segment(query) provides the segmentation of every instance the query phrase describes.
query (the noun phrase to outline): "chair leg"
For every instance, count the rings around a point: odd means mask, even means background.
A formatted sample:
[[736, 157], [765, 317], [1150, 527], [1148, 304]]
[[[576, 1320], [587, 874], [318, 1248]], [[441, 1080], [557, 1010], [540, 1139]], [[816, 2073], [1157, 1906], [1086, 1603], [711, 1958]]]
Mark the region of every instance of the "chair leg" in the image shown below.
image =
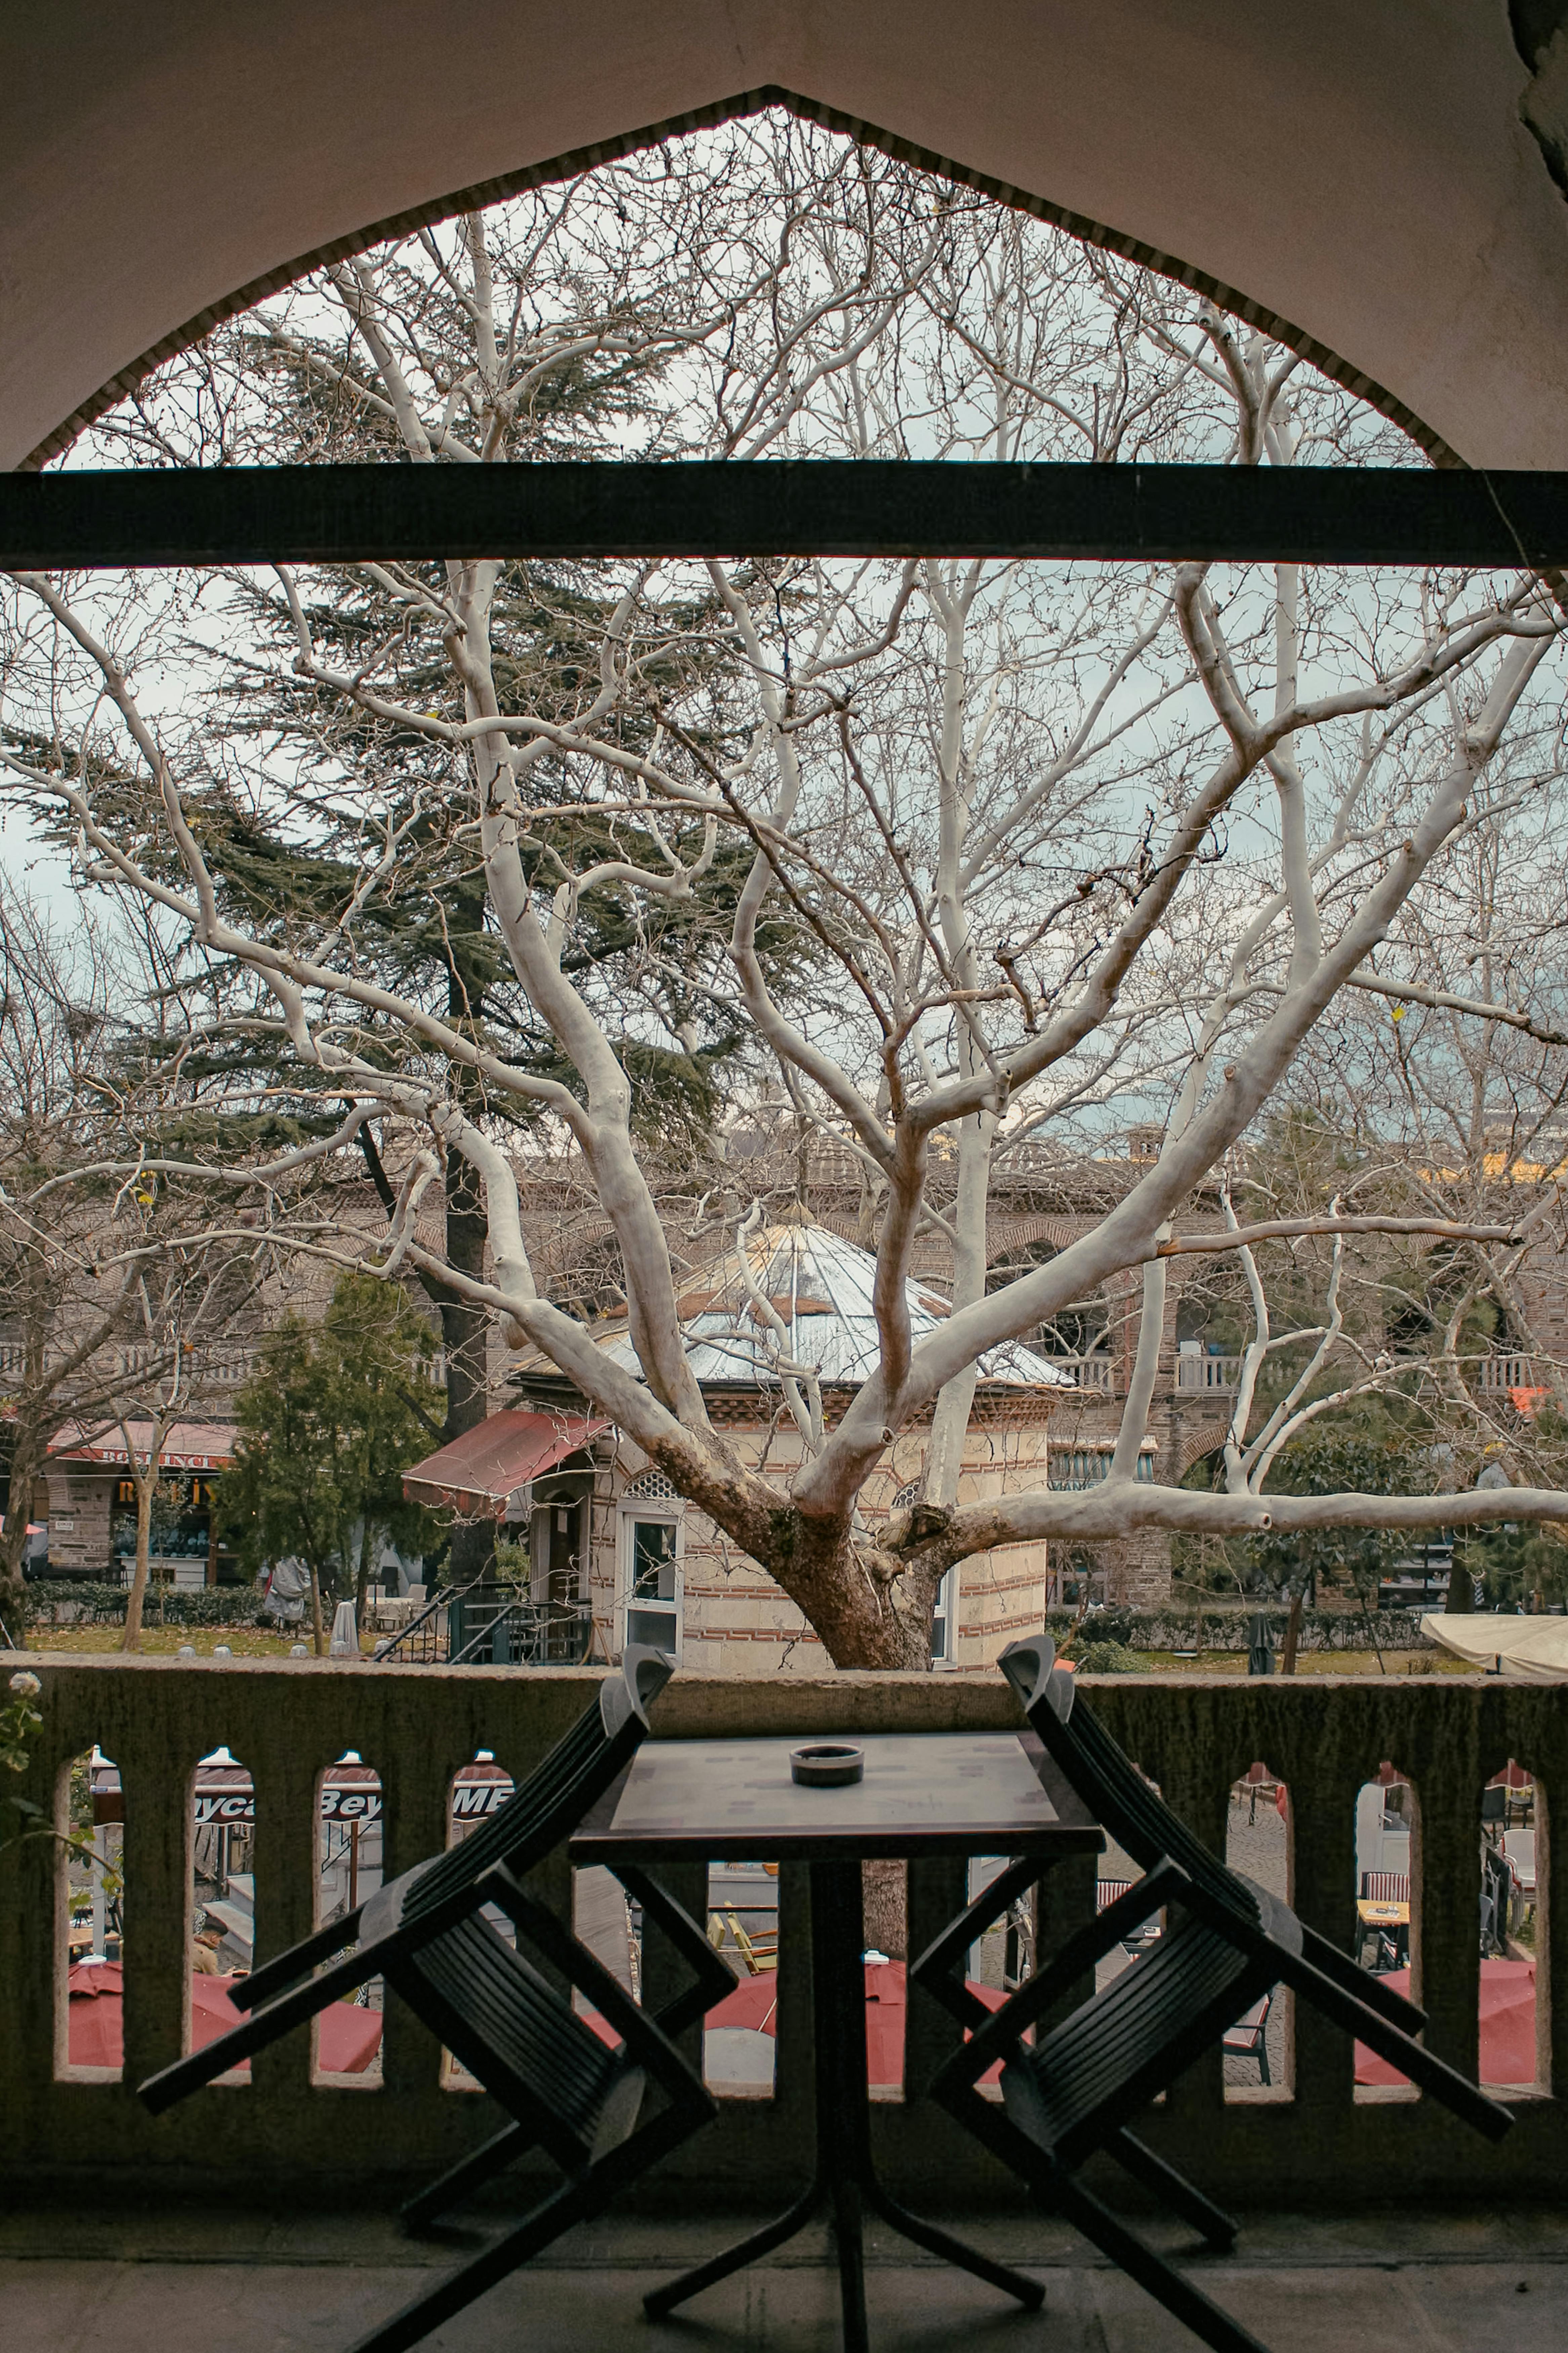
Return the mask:
[[1060, 2214], [1215, 2353], [1268, 2353], [1268, 2348], [1174, 2270], [1117, 2220], [1100, 2201], [1065, 2176], [1059, 2176], [1049, 2193]]
[[1302, 1957], [1353, 1998], [1383, 2014], [1389, 2022], [1407, 2033], [1418, 2033], [1427, 2023], [1426, 2013], [1302, 1924]]
[[584, 2184], [568, 2183], [540, 2206], [522, 2223], [439, 2281], [437, 2284], [353, 2344], [348, 2353], [404, 2353], [577, 2223], [593, 2219], [607, 2199]]
[[348, 2348], [348, 2353], [404, 2353], [574, 2226], [595, 2218], [629, 2184], [685, 2140], [707, 2115], [668, 2108], [580, 2180], [567, 2182], [539, 2205], [522, 2221]]
[[1228, 2252], [1233, 2245], [1239, 2227], [1234, 2219], [1216, 2207], [1163, 2159], [1124, 2129], [1106, 2142], [1106, 2149], [1129, 2173], [1195, 2229], [1216, 2251]]
[[1492, 2140], [1500, 2140], [1512, 2126], [1511, 2113], [1420, 2044], [1387, 2024], [1383, 2016], [1313, 1972], [1312, 1978], [1303, 1985], [1289, 1966], [1281, 1973], [1283, 1983], [1293, 1987], [1331, 2020], [1402, 2072], [1421, 2089]]
[[473, 2189], [514, 2161], [524, 2150], [537, 2144], [537, 2134], [521, 2124], [512, 2123], [500, 2131], [447, 2170], [404, 2205], [400, 2217], [411, 2230], [419, 2230], [452, 2208]]

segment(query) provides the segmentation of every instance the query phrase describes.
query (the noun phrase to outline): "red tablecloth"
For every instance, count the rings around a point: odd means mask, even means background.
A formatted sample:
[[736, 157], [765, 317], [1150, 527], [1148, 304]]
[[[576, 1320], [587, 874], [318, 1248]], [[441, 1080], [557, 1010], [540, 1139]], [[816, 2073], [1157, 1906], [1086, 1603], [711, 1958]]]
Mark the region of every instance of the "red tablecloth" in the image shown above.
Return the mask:
[[[86, 1963], [74, 1966], [68, 1973], [68, 2060], [73, 2066], [120, 2067], [123, 2062], [122, 2017], [123, 1972], [119, 1963]], [[346, 2002], [331, 2003], [319, 2016], [319, 2066], [324, 2073], [363, 2073], [380, 2048], [382, 2013]], [[192, 2048], [200, 2050], [244, 2018], [227, 1997], [232, 1977], [191, 1974]]]
[[[1534, 1964], [1490, 1957], [1480, 1964], [1479, 2023], [1479, 2081], [1486, 2085], [1532, 2084], [1536, 2080], [1536, 1998]], [[1358, 2042], [1355, 2050], [1355, 2081], [1364, 2084], [1402, 2084], [1408, 2079]], [[1384, 1981], [1408, 1998], [1411, 1974], [1407, 1968], [1389, 1973]]]

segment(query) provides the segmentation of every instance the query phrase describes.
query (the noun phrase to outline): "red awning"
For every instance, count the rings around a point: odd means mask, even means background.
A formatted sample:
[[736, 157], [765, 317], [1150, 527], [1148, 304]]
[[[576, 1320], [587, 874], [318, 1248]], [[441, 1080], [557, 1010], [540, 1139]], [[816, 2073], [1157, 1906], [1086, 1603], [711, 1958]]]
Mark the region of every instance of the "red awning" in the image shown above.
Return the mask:
[[[218, 1472], [232, 1461], [236, 1433], [231, 1426], [181, 1422], [174, 1424], [166, 1434], [158, 1458], [162, 1468], [195, 1472]], [[68, 1423], [57, 1433], [51, 1448], [51, 1459], [98, 1463], [109, 1466], [128, 1465], [130, 1459], [124, 1434], [117, 1421], [85, 1429], [79, 1423]], [[153, 1440], [153, 1424], [132, 1419], [127, 1427], [142, 1460]]]
[[446, 1504], [472, 1516], [501, 1518], [512, 1494], [611, 1426], [606, 1420], [563, 1414], [518, 1410], [498, 1412], [404, 1472], [403, 1486], [406, 1500], [427, 1504]]

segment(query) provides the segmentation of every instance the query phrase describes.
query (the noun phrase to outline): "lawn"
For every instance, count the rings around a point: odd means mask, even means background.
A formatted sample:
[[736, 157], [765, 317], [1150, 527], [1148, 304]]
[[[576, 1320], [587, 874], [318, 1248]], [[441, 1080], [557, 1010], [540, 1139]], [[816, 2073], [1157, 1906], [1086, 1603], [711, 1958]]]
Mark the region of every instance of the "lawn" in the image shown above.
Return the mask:
[[[310, 1635], [294, 1629], [283, 1634], [253, 1626], [194, 1628], [143, 1626], [139, 1649], [142, 1655], [174, 1655], [188, 1645], [198, 1658], [210, 1657], [219, 1645], [226, 1645], [236, 1656], [288, 1658], [295, 1642], [303, 1640], [309, 1646]], [[120, 1651], [122, 1629], [111, 1624], [33, 1628], [33, 1648], [53, 1653], [105, 1654]]]
[[[284, 1635], [252, 1626], [234, 1629], [158, 1627], [144, 1627], [140, 1648], [143, 1655], [174, 1655], [188, 1644], [198, 1658], [209, 1657], [223, 1643], [237, 1657], [288, 1657], [294, 1642], [310, 1638], [295, 1629]], [[1473, 1672], [1463, 1660], [1431, 1647], [1414, 1651], [1384, 1650], [1383, 1669], [1371, 1651], [1302, 1651], [1298, 1657], [1298, 1675], [1442, 1674]], [[1245, 1675], [1247, 1657], [1244, 1651], [1206, 1651], [1193, 1656], [1142, 1651], [1135, 1653], [1145, 1672], [1212, 1675]], [[35, 1648], [57, 1653], [110, 1654], [120, 1650], [120, 1628], [107, 1624], [35, 1629]]]

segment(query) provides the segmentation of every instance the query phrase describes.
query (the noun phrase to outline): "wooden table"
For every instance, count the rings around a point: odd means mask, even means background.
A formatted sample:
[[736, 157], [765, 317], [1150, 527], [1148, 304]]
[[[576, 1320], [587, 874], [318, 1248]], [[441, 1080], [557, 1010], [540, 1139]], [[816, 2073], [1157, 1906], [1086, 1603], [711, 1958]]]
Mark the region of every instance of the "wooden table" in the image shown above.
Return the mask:
[[1103, 1837], [1031, 1734], [857, 1736], [866, 1758], [863, 1780], [837, 1789], [802, 1787], [791, 1778], [789, 1758], [799, 1738], [649, 1742], [570, 1843], [574, 1862], [647, 1870], [662, 1862], [721, 1859], [805, 1862], [810, 1870], [816, 2153], [813, 2179], [801, 2196], [773, 2223], [644, 2298], [653, 2318], [777, 2247], [823, 2212], [835, 2228], [846, 2353], [868, 2353], [861, 2217], [866, 2206], [914, 2242], [1037, 2308], [1044, 2295], [1038, 2283], [993, 2261], [906, 2210], [881, 2184], [871, 2163], [864, 2000], [861, 1865], [867, 1860], [986, 1854], [1038, 1858], [1042, 1872], [1065, 1853], [1103, 1851]]
[[1410, 1908], [1408, 1902], [1360, 1899], [1357, 1904], [1358, 1917], [1364, 1926], [1390, 1926], [1409, 1925]]
[[[1357, 1903], [1358, 1925], [1357, 1957], [1364, 1950], [1367, 1935], [1386, 1935], [1397, 1962], [1404, 1962], [1407, 1952], [1410, 1906], [1408, 1902], [1376, 1899], [1359, 1899]], [[1377, 1948], [1375, 1944], [1373, 1948], [1374, 1960]]]

